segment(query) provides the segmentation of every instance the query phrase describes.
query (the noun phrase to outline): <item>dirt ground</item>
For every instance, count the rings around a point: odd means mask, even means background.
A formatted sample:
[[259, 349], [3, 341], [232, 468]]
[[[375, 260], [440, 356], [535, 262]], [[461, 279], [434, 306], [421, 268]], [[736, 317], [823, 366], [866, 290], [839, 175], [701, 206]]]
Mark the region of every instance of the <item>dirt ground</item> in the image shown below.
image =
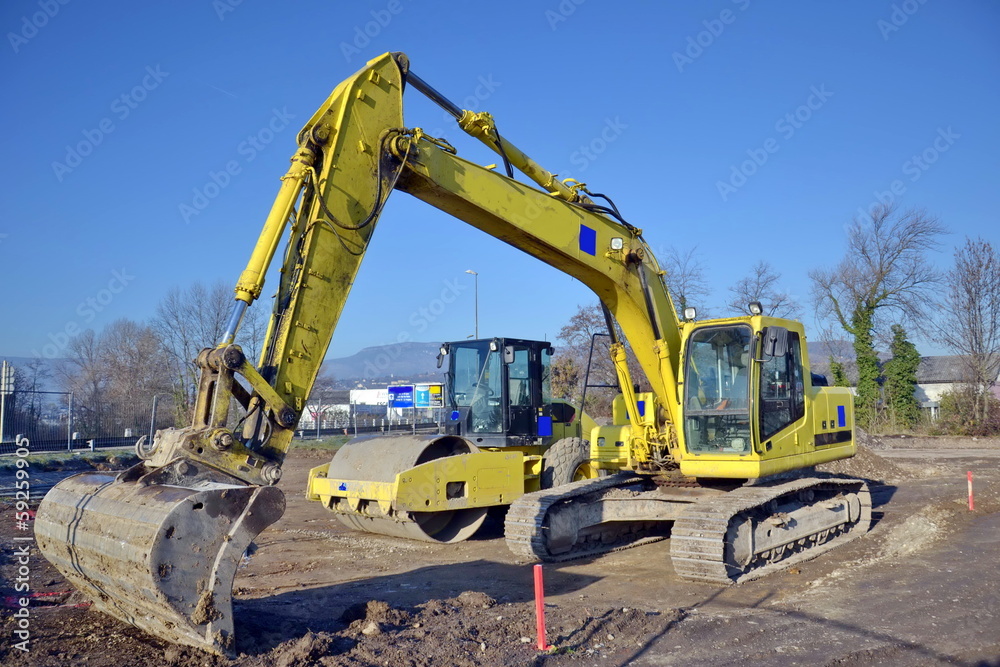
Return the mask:
[[[860, 456], [830, 468], [873, 479], [875, 525], [867, 536], [790, 570], [732, 588], [680, 581], [669, 564], [669, 540], [591, 559], [545, 566], [549, 652], [535, 649], [532, 568], [515, 560], [505, 548], [499, 523], [488, 523], [474, 539], [458, 545], [434, 545], [350, 532], [303, 495], [307, 471], [330, 455], [298, 450], [287, 460], [282, 485], [289, 503], [284, 517], [256, 539], [260, 550], [236, 576], [234, 602], [240, 657], [234, 661], [168, 644], [86, 607], [35, 549], [30, 554], [31, 615], [29, 652], [16, 647], [13, 589], [18, 570], [14, 547], [19, 545], [13, 504], [0, 502], [0, 594], [5, 602], [0, 661], [3, 665], [167, 665], [177, 667], [251, 665], [400, 666], [725, 665], [752, 661], [760, 665], [1000, 665], [1000, 440], [940, 438], [869, 438]], [[967, 508], [966, 471], [975, 474], [976, 511]]]

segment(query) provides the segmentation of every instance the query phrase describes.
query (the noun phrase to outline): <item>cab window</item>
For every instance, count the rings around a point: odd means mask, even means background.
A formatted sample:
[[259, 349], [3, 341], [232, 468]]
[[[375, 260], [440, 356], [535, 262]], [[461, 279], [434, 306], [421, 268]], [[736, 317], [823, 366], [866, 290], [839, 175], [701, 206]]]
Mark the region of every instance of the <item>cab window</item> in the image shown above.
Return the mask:
[[804, 388], [799, 335], [795, 332], [789, 332], [787, 353], [783, 356], [767, 358], [761, 364], [760, 397], [760, 412], [761, 440], [767, 439], [804, 416]]
[[743, 454], [750, 452], [750, 420], [749, 393], [752, 332], [748, 326], [708, 327], [694, 332], [689, 339], [687, 348], [684, 387], [685, 440], [689, 451], [696, 453], [718, 452]]

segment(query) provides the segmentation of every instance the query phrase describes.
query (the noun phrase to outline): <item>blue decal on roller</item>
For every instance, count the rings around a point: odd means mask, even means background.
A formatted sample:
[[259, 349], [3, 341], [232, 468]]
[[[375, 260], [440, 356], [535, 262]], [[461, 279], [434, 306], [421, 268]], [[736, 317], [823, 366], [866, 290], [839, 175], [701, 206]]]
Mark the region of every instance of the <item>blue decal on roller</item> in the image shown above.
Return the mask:
[[552, 419], [548, 416], [537, 416], [537, 437], [548, 437], [552, 435]]
[[838, 406], [838, 427], [846, 427], [846, 410], [845, 406], [841, 405], [842, 406]]
[[581, 224], [580, 226], [579, 243], [580, 250], [593, 256], [596, 256], [596, 230]]

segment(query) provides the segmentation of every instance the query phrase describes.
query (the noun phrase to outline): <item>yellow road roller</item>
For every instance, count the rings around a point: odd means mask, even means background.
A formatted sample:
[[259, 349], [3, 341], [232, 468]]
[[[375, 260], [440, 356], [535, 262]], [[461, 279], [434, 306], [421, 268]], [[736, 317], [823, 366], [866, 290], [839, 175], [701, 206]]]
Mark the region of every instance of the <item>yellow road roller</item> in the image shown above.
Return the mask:
[[548, 342], [506, 338], [494, 338], [442, 344], [439, 364], [447, 360], [445, 391], [447, 410], [443, 434], [381, 435], [354, 438], [337, 451], [331, 462], [310, 471], [307, 495], [332, 510], [339, 520], [352, 529], [431, 542], [452, 543], [468, 539], [480, 528], [491, 508], [503, 508], [526, 493], [598, 476], [585, 437], [596, 424], [572, 405], [551, 399], [549, 364], [553, 349]]

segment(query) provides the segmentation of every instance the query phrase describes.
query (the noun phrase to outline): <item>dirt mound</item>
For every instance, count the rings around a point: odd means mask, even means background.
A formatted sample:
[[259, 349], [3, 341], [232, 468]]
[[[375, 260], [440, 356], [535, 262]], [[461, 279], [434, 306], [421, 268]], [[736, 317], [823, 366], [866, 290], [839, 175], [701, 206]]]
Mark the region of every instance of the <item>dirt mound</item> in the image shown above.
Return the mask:
[[281, 644], [269, 652], [253, 657], [253, 664], [273, 664], [288, 667], [319, 665], [326, 667], [359, 667], [363, 665], [387, 665], [403, 667], [428, 667], [442, 665], [461, 667], [500, 667], [535, 664], [555, 665], [575, 663], [582, 657], [626, 659], [640, 650], [648, 639], [663, 632], [681, 616], [677, 611], [661, 612], [626, 608], [554, 607], [547, 609], [548, 639], [554, 648], [541, 656], [535, 647], [534, 628], [536, 622], [532, 603], [498, 603], [483, 592], [467, 591], [453, 598], [431, 600], [410, 611], [394, 608], [382, 601], [372, 601], [349, 608], [341, 619], [349, 624], [343, 631], [312, 633]]
[[868, 479], [883, 481], [890, 481], [902, 479], [910, 476], [901, 467], [872, 451], [859, 436], [857, 446], [857, 451], [854, 457], [826, 463], [816, 466], [817, 471], [846, 475]]
[[858, 445], [862, 445], [868, 449], [874, 451], [884, 451], [891, 448], [889, 444], [880, 436], [871, 434], [863, 429], [855, 427], [855, 438]]
[[336, 639], [328, 633], [317, 633], [309, 632], [305, 635], [281, 645], [271, 652], [270, 657], [276, 667], [295, 667], [315, 664], [318, 659], [328, 654]]
[[923, 549], [937, 541], [957, 510], [953, 507], [933, 505], [925, 507], [920, 511], [908, 517], [902, 523], [892, 526], [886, 534], [881, 537], [881, 550], [873, 559], [878, 560], [905, 557]]
[[342, 615], [340, 620], [350, 626], [359, 623], [363, 624], [374, 623], [392, 625], [403, 625], [411, 621], [411, 615], [405, 611], [392, 608], [387, 602], [374, 600], [363, 604], [352, 605]]

